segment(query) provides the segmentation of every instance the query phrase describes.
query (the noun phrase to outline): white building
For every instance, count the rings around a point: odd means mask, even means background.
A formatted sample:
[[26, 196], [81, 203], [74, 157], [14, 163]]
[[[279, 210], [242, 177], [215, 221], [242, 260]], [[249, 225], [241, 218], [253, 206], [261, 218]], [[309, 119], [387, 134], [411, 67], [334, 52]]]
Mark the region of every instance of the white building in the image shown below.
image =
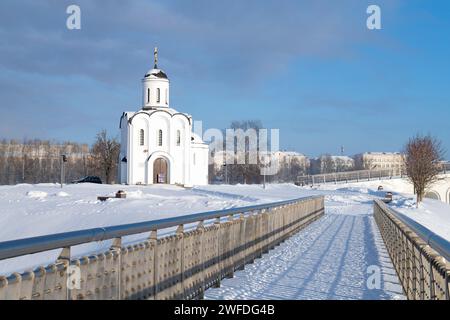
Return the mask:
[[355, 160], [347, 156], [323, 155], [315, 159], [311, 160], [311, 170], [313, 174], [318, 174], [339, 172], [348, 171], [354, 169], [355, 165]]
[[405, 158], [404, 154], [396, 152], [365, 152], [367, 153], [358, 154], [354, 156], [355, 164], [358, 169], [376, 170], [383, 169], [390, 169], [396, 174], [401, 174], [405, 169]]
[[169, 80], [166, 74], [157, 67], [157, 49], [155, 48], [155, 59], [154, 68], [148, 71], [142, 80], [142, 109], [136, 112], [124, 112], [120, 118], [121, 140], [121, 145], [119, 161], [119, 178], [121, 183], [132, 184], [153, 184], [157, 183], [178, 184], [186, 186], [199, 185], [204, 185], [208, 183], [208, 145], [203, 142], [201, 138], [192, 132], [192, 116], [179, 112], [169, 106], [170, 94]]

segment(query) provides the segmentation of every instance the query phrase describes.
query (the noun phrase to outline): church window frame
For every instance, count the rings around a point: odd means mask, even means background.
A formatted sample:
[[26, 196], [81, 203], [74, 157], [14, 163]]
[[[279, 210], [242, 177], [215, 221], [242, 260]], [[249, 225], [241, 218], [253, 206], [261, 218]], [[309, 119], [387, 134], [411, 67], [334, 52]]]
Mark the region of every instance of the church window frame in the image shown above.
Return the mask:
[[158, 146], [162, 147], [160, 146], [162, 146], [163, 138], [163, 132], [160, 128], [158, 131]]
[[181, 145], [181, 131], [179, 130], [177, 130], [176, 141], [176, 145], [179, 146]]
[[139, 134], [139, 142], [140, 146], [144, 146], [145, 144], [145, 133], [144, 129], [140, 129]]
[[166, 87], [165, 92], [165, 104], [168, 105], [168, 90]]
[[150, 103], [150, 88], [148, 88], [147, 91], [147, 103]]
[[157, 103], [160, 103], [161, 102], [160, 89], [161, 88], [157, 88]]

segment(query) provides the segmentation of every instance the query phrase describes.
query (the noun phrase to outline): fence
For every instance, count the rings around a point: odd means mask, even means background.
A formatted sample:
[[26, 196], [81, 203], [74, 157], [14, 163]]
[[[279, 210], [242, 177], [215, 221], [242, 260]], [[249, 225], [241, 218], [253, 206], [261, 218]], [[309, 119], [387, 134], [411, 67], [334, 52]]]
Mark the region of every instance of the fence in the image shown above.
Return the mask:
[[403, 177], [404, 175], [401, 171], [392, 169], [380, 169], [378, 170], [362, 170], [342, 172], [331, 173], [311, 175], [307, 176], [301, 176], [297, 178], [296, 185], [311, 185], [325, 183], [333, 183], [355, 181], [361, 181], [386, 178]]
[[396, 212], [379, 200], [376, 200], [374, 204], [374, 216], [382, 236], [407, 298], [411, 300], [449, 300], [450, 278], [450, 243], [436, 235], [429, 230], [405, 216]]
[[[297, 177], [296, 185], [310, 185], [328, 183], [333, 183], [355, 181], [368, 181], [376, 179], [390, 178], [402, 178], [406, 176], [406, 172], [404, 170], [396, 169], [378, 169], [374, 170], [359, 170], [342, 172], [319, 174], [301, 176]], [[446, 174], [450, 172], [450, 162], [443, 162], [440, 166], [440, 171], [442, 174]]]
[[[205, 290], [213, 286], [220, 286], [220, 281], [226, 277], [232, 277], [235, 270], [243, 269], [245, 265], [252, 262], [294, 233], [300, 228], [324, 215], [324, 197], [309, 197], [269, 204], [223, 210], [126, 225], [78, 231], [0, 243], [0, 260], [59, 248], [64, 248], [57, 262], [21, 274], [15, 273], [7, 277], [0, 277], [0, 299], [31, 299], [36, 300], [59, 299], [189, 299], [202, 298]], [[70, 247], [81, 244], [108, 239], [114, 239], [112, 247], [106, 252], [74, 259], [70, 259]], [[148, 240], [130, 246], [122, 246], [122, 236], [151, 232]], [[158, 230], [177, 227], [176, 233], [161, 238], [158, 236]]]

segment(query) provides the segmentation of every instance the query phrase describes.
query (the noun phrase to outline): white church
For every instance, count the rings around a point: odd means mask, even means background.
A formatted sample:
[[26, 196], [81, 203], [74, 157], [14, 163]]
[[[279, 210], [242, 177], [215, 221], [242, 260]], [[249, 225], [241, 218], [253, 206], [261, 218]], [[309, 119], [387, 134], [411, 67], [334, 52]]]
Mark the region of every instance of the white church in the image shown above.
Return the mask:
[[192, 128], [193, 121], [191, 115], [179, 112], [170, 107], [170, 93], [169, 80], [165, 72], [157, 68], [158, 58], [157, 48], [155, 48], [154, 57], [154, 68], [148, 71], [142, 80], [142, 108], [136, 112], [124, 112], [120, 118], [121, 144], [119, 159], [119, 175], [120, 183], [135, 185], [141, 184], [145, 185], [156, 184], [177, 184], [189, 187], [195, 185], [206, 185], [208, 181], [208, 147], [199, 136], [193, 133]]

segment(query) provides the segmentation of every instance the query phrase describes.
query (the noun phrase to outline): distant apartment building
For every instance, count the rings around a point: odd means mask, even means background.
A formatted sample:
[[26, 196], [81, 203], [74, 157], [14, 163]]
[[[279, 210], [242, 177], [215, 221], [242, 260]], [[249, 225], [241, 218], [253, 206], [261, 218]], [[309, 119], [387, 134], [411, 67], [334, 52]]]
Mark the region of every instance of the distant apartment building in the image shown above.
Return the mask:
[[[294, 181], [299, 175], [303, 175], [309, 173], [310, 161], [306, 156], [300, 153], [291, 151], [277, 151], [272, 153], [272, 159], [276, 159], [278, 167], [277, 173], [271, 176], [271, 181], [276, 181], [283, 182]], [[220, 151], [215, 153], [212, 155], [213, 175], [217, 177], [224, 175], [224, 165], [227, 160], [227, 151]], [[235, 164], [237, 163], [237, 154], [233, 152], [228, 152], [228, 165], [231, 162]], [[259, 170], [254, 173], [260, 175]], [[218, 180], [224, 180], [223, 177]], [[229, 170], [233, 170], [230, 167]]]
[[355, 162], [353, 158], [346, 156], [324, 155], [319, 157], [311, 160], [310, 162], [311, 171], [310, 169], [311, 174], [318, 174], [339, 172], [343, 172], [353, 170], [355, 166]]
[[[309, 159], [304, 155], [300, 153], [291, 151], [277, 151], [272, 153], [272, 156], [277, 160], [279, 165], [294, 166], [299, 166], [302, 170], [307, 171], [310, 165]], [[214, 154], [212, 161], [215, 169], [219, 169], [221, 167], [226, 163], [227, 155], [227, 151], [219, 151]], [[236, 160], [237, 156], [234, 152], [228, 152], [228, 158], [236, 164]]]
[[355, 164], [356, 169], [367, 170], [371, 170], [388, 169], [393, 170], [393, 175], [400, 174], [404, 171], [405, 167], [405, 161], [404, 154], [397, 152], [366, 152], [354, 156]]
[[309, 159], [303, 154], [297, 152], [289, 151], [278, 151], [273, 153], [273, 156], [277, 158], [280, 165], [293, 166], [298, 166], [302, 170], [306, 172], [309, 169], [310, 163]]

